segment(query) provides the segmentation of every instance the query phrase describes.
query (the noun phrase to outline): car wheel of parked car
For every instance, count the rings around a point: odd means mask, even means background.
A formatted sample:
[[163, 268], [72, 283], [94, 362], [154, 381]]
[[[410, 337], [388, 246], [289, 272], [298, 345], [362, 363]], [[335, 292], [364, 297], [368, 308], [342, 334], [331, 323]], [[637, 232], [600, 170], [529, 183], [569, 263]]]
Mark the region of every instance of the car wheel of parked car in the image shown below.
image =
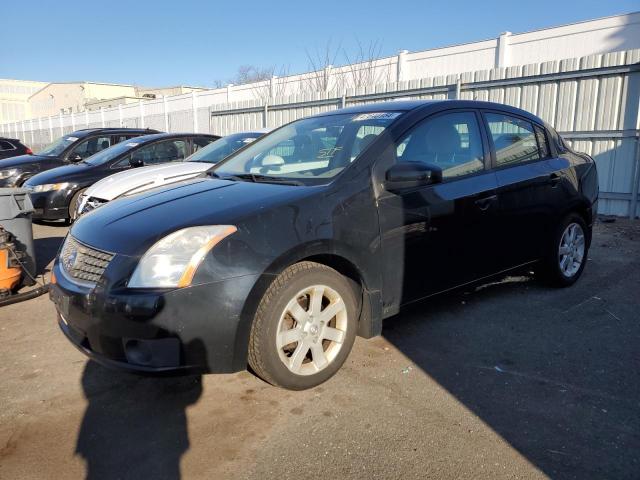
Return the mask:
[[80, 190], [74, 194], [71, 200], [69, 207], [69, 224], [73, 223], [77, 218], [77, 209], [79, 200], [81, 196], [86, 190], [86, 188]]
[[292, 265], [277, 276], [264, 295], [258, 307], [251, 329], [249, 348], [249, 363], [255, 373], [269, 383], [290, 389], [300, 390], [316, 386], [330, 378], [342, 366], [348, 355], [355, 339], [357, 326], [358, 302], [352, 281], [331, 268], [321, 264], [306, 261]]
[[543, 276], [554, 286], [564, 287], [569, 286], [576, 282], [584, 270], [587, 260], [588, 247], [587, 228], [584, 220], [578, 213], [571, 213], [561, 222], [555, 234], [551, 251], [543, 263], [542, 268]]

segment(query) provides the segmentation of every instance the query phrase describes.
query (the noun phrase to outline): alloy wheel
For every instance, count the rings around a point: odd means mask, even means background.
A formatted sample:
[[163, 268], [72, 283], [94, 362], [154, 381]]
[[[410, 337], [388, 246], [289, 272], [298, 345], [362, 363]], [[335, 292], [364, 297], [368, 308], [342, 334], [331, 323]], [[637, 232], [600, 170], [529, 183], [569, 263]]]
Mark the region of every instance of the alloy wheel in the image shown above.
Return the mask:
[[298, 292], [288, 303], [281, 315], [278, 325], [276, 337], [276, 345], [280, 359], [291, 372], [298, 375], [312, 375], [324, 369], [332, 363], [340, 351], [346, 336], [347, 326], [347, 308], [341, 296], [333, 289], [325, 285], [313, 285]]
[[567, 278], [571, 278], [579, 271], [584, 259], [585, 251], [585, 236], [582, 227], [577, 223], [570, 223], [565, 229], [561, 237], [558, 252], [558, 260], [561, 273]]

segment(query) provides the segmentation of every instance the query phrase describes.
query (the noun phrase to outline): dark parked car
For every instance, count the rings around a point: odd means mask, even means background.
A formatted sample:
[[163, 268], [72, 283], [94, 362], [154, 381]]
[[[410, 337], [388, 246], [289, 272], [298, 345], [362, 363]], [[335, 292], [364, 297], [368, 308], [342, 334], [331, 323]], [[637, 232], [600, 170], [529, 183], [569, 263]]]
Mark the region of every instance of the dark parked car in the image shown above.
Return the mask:
[[35, 211], [33, 215], [34, 219], [56, 220], [61, 219], [74, 220], [77, 215], [78, 200], [84, 191], [99, 180], [130, 168], [161, 164], [167, 162], [183, 160], [193, 152], [220, 138], [214, 135], [186, 133], [161, 133], [137, 137], [113, 146], [77, 163], [52, 169], [34, 176], [25, 182], [24, 187], [28, 189]]
[[40, 172], [61, 166], [78, 162], [117, 143], [139, 136], [157, 132], [156, 130], [146, 129], [112, 128], [78, 130], [60, 138], [36, 154], [20, 155], [5, 161], [0, 161], [0, 187], [13, 187], [20, 186], [30, 177]]
[[371, 337], [381, 333], [382, 320], [397, 313], [403, 306], [444, 291], [527, 266], [533, 268], [555, 285], [568, 286], [577, 280], [585, 267], [598, 195], [597, 172], [592, 158], [569, 149], [553, 129], [528, 112], [498, 104], [470, 101], [414, 101], [371, 104], [338, 110], [293, 122], [248, 145], [214, 167], [207, 178], [194, 179], [113, 202], [79, 219], [68, 235], [52, 270], [56, 279], [50, 290], [63, 332], [85, 354], [105, 364], [139, 372], [187, 371], [232, 372], [248, 367], [268, 382], [293, 389], [310, 388], [331, 377], [346, 359], [356, 336]]
[[[29, 155], [33, 154], [32, 150], [17, 139], [0, 137], [0, 161], [9, 158], [21, 155]], [[2, 163], [0, 163], [0, 169], [2, 169]]]

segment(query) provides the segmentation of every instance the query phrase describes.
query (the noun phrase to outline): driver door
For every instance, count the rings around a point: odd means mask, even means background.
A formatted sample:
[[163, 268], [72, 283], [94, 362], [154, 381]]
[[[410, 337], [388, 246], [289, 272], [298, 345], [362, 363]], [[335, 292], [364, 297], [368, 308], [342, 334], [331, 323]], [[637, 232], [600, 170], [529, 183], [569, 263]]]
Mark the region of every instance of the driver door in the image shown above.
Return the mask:
[[[495, 220], [495, 204], [497, 184], [495, 174], [489, 170], [489, 151], [479, 114], [474, 111], [450, 111], [426, 117], [394, 143], [394, 163], [422, 162], [442, 172], [442, 180], [418, 187], [389, 191], [385, 182], [378, 204], [381, 232], [381, 244], [383, 271], [383, 295], [386, 314], [393, 314], [399, 306], [476, 279], [487, 274], [492, 267], [486, 258], [493, 243], [492, 233]], [[384, 178], [386, 173], [376, 172]]]

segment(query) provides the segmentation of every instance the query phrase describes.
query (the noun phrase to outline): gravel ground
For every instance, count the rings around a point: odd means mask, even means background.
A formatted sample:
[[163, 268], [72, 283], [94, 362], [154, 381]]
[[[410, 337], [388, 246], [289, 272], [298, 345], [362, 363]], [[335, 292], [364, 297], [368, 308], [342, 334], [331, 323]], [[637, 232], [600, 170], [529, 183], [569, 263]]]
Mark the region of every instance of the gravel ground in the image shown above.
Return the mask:
[[[582, 279], [572, 289], [550, 290], [528, 277], [513, 277], [425, 302], [386, 322], [382, 337], [369, 340], [358, 339], [349, 360], [335, 378], [312, 391], [290, 392], [271, 387], [248, 373], [170, 378], [144, 378], [105, 369], [86, 360], [58, 331], [51, 302], [46, 296], [0, 309], [0, 479], [121, 478], [372, 478], [639, 478], [640, 462], [640, 223], [618, 219], [615, 223], [597, 223], [589, 264]], [[38, 225], [34, 227], [41, 271], [45, 270], [66, 231], [65, 227]]]

